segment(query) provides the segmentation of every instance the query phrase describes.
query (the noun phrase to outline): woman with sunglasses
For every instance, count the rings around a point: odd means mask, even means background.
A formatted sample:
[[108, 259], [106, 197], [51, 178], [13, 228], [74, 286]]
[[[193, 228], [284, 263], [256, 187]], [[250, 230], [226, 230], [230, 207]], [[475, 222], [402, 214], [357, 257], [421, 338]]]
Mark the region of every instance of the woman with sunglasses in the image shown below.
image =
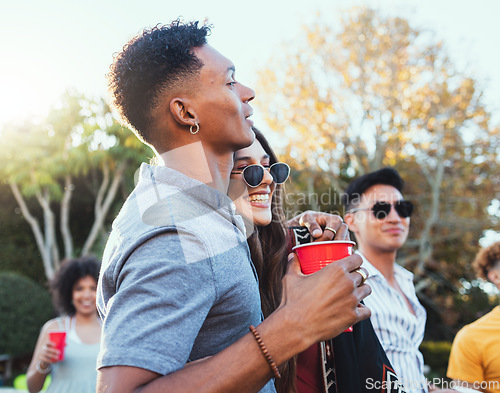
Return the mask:
[[[249, 250], [259, 278], [262, 308], [264, 316], [268, 317], [280, 304], [282, 296], [282, 278], [286, 272], [290, 241], [285, 224], [282, 202], [283, 194], [282, 185], [289, 177], [290, 169], [287, 164], [278, 162], [277, 157], [260, 131], [254, 128], [256, 139], [252, 145], [235, 153], [234, 162], [228, 194], [234, 202], [237, 209], [246, 222]], [[337, 368], [342, 365], [342, 374], [337, 379], [338, 391], [335, 386], [325, 387], [323, 378], [329, 367], [334, 368], [333, 361], [328, 362], [324, 370], [321, 364], [323, 360], [318, 343], [292, 359], [280, 367], [281, 378], [275, 381], [277, 393], [295, 393], [324, 392], [355, 393], [365, 391], [361, 379], [373, 378], [373, 382], [380, 381], [385, 377], [377, 372], [385, 366], [388, 370], [392, 368], [376, 337], [370, 322], [367, 320], [354, 326], [354, 333], [342, 334], [336, 338], [335, 344], [338, 348], [335, 352]], [[289, 221], [288, 225], [303, 225], [314, 229], [317, 223], [324, 228], [323, 233], [316, 241], [332, 240], [334, 236], [336, 240], [349, 239], [348, 228], [338, 216], [322, 213], [309, 212]], [[363, 355], [366, 361], [359, 358], [353, 336], [363, 341], [362, 351], [371, 351], [371, 356]], [[314, 387], [308, 379], [311, 375], [314, 380]]]
[[[282, 294], [282, 278], [286, 271], [287, 266], [288, 244], [282, 202], [282, 185], [289, 177], [290, 169], [287, 164], [278, 162], [277, 158], [262, 133], [254, 128], [256, 139], [250, 147], [235, 152], [234, 163], [228, 193], [245, 222], [251, 256], [259, 278], [259, 283], [263, 313], [266, 318], [280, 305]], [[277, 393], [295, 392], [295, 360], [292, 359], [280, 367], [281, 379], [276, 380]], [[324, 231], [326, 236], [332, 237], [331, 231]], [[328, 222], [332, 226], [338, 227], [338, 223]], [[310, 216], [308, 225], [315, 219]], [[347, 234], [346, 229], [338, 228], [339, 233], [342, 229]]]

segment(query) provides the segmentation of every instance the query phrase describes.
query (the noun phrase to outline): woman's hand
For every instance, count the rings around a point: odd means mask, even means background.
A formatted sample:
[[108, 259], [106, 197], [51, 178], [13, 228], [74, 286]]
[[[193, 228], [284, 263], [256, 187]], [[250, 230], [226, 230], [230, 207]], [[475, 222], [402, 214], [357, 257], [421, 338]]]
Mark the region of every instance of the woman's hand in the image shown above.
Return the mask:
[[60, 353], [61, 352], [57, 349], [55, 344], [49, 340], [42, 346], [40, 353], [38, 357], [38, 360], [42, 363], [40, 364], [42, 368], [46, 368], [51, 364], [55, 362], [56, 362], [59, 357]]
[[327, 213], [313, 211], [309, 210], [293, 218], [286, 223], [286, 227], [295, 226], [303, 226], [307, 227], [312, 236], [315, 241], [344, 240], [350, 240], [348, 228], [340, 216]]

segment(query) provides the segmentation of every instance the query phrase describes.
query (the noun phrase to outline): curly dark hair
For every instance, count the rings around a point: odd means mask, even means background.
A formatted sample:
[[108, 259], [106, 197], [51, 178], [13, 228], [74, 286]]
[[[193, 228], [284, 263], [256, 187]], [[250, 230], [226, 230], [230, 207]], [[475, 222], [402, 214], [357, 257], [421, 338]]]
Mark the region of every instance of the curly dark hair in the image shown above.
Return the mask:
[[473, 267], [481, 278], [488, 280], [487, 276], [489, 271], [494, 268], [500, 265], [500, 242], [496, 242], [491, 245], [487, 247], [480, 250], [476, 256], [472, 264]]
[[167, 25], [158, 25], [150, 29], [145, 29], [140, 34], [129, 41], [115, 57], [108, 76], [108, 85], [114, 107], [118, 110], [124, 122], [135, 130], [136, 134], [146, 143], [152, 143], [152, 130], [154, 126], [154, 121], [152, 113], [158, 105], [161, 94], [167, 90], [178, 87], [192, 77], [198, 75], [203, 63], [193, 54], [193, 48], [200, 47], [207, 43], [206, 38], [210, 33], [210, 26], [205, 25], [199, 26], [199, 21], [184, 23], [178, 19]]
[[89, 276], [95, 279], [97, 284], [100, 267], [100, 263], [96, 258], [89, 256], [80, 258], [68, 259], [63, 260], [61, 265], [54, 278], [51, 282], [51, 288], [53, 296], [54, 304], [60, 313], [71, 316], [75, 315], [76, 310], [72, 303], [73, 289], [74, 286], [79, 279]]

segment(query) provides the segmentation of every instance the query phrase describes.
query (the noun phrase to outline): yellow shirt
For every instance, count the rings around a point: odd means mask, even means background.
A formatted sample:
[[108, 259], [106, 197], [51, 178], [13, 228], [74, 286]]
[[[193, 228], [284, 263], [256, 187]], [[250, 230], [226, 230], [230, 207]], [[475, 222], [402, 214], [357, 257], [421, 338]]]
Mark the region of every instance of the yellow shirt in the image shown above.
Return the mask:
[[449, 378], [465, 381], [471, 384], [476, 383], [472, 388], [489, 393], [500, 393], [500, 307], [496, 306], [492, 311], [476, 321], [462, 328], [457, 334], [452, 345], [447, 373]]

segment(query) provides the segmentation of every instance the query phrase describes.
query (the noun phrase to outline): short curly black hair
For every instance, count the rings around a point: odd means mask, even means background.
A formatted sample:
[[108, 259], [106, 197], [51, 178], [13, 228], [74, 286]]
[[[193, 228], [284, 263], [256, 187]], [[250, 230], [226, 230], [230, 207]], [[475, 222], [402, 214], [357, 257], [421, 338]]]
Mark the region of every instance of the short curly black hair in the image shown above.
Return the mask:
[[363, 175], [355, 179], [350, 183], [341, 197], [342, 202], [347, 211], [352, 208], [360, 202], [361, 196], [368, 188], [379, 184], [392, 186], [402, 193], [404, 182], [398, 172], [393, 167], [386, 167]]
[[136, 134], [147, 143], [152, 143], [152, 112], [157, 106], [161, 93], [181, 84], [191, 77], [198, 75], [203, 63], [193, 54], [193, 49], [207, 44], [206, 38], [210, 33], [210, 26], [204, 25], [200, 27], [198, 21], [184, 23], [178, 19], [167, 25], [158, 25], [150, 29], [145, 29], [142, 33], [130, 40], [116, 56], [108, 74], [108, 85], [114, 107], [118, 110], [124, 122], [135, 130]]
[[500, 264], [500, 242], [496, 242], [491, 245], [487, 247], [480, 250], [473, 261], [472, 265], [480, 277], [486, 280], [489, 280], [487, 276], [489, 271], [494, 268], [498, 267]]
[[97, 284], [100, 267], [100, 263], [96, 258], [89, 256], [85, 257], [69, 259], [63, 260], [60, 267], [51, 283], [51, 287], [55, 308], [62, 314], [72, 316], [76, 314], [76, 309], [72, 303], [73, 291], [74, 286], [79, 279], [89, 276], [95, 279]]

